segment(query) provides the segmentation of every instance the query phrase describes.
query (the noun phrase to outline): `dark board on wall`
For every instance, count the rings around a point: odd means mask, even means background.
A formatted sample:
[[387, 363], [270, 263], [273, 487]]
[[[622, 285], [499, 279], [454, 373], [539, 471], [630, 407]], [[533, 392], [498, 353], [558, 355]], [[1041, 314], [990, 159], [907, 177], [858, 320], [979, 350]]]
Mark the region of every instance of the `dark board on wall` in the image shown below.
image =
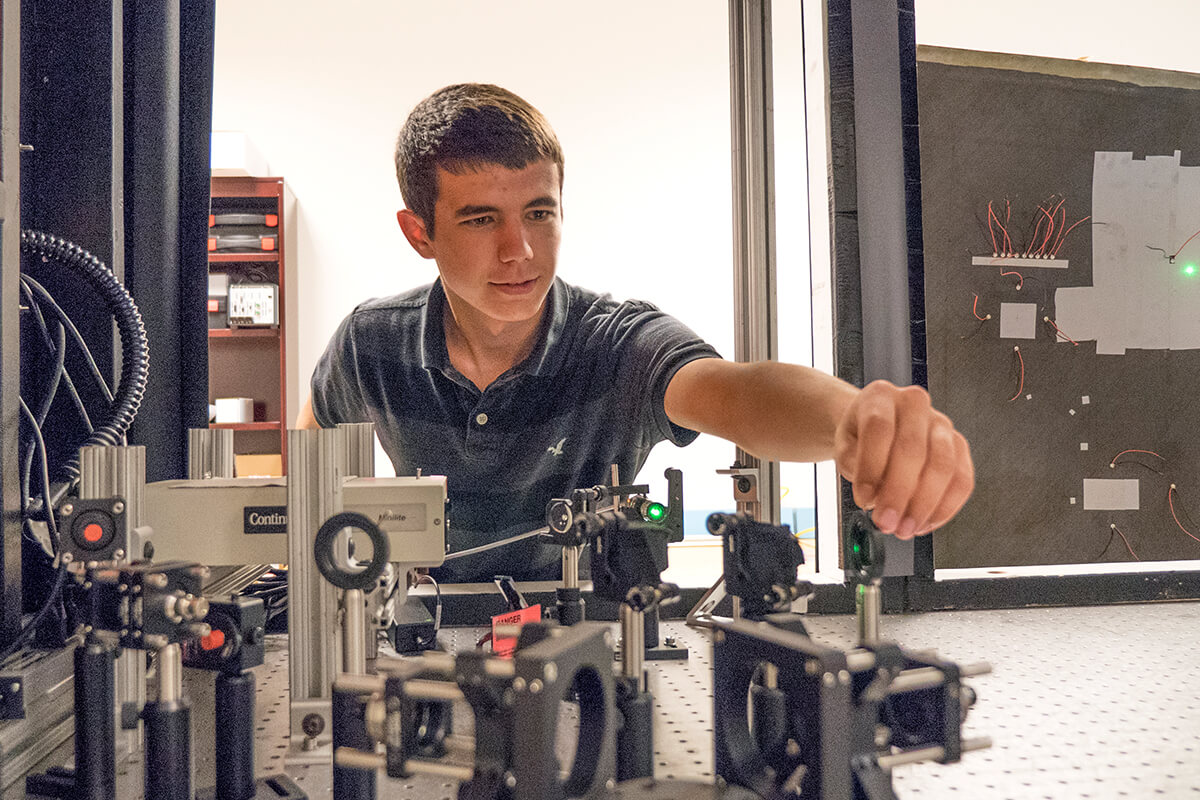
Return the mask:
[[[935, 567], [944, 568], [1200, 559], [1200, 358], [1200, 267], [1188, 273], [1187, 265], [1200, 263], [1200, 236], [1176, 252], [1200, 226], [1200, 75], [922, 47], [918, 59], [929, 386], [936, 405], [950, 415], [971, 442], [977, 473], [977, 490], [961, 514], [934, 537]], [[1057, 249], [1055, 268], [1047, 258], [973, 265], [973, 259], [1005, 251], [1003, 222], [1013, 251]], [[1059, 290], [1096, 284], [1108, 288], [1082, 296]], [[1055, 214], [1055, 231], [1047, 238], [1048, 215], [1038, 205]], [[1083, 219], [1060, 243], [1057, 235]], [[1102, 161], [1108, 172], [1093, 186]], [[989, 226], [988, 203], [997, 217]]]

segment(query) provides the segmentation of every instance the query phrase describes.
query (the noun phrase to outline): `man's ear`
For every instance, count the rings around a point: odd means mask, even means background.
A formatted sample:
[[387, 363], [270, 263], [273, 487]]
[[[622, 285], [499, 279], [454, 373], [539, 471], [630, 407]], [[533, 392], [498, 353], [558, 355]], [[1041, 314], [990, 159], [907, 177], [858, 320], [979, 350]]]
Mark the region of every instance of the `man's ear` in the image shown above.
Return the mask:
[[424, 258], [431, 259], [435, 257], [431, 238], [428, 234], [424, 221], [412, 210], [406, 208], [397, 211], [397, 220], [404, 235], [414, 250]]

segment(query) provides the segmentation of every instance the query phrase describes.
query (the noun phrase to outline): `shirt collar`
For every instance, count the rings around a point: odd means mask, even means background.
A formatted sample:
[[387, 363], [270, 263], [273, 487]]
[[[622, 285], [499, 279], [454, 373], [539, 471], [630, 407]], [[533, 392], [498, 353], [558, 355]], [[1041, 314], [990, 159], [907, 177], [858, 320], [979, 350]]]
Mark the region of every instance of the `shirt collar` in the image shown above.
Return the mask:
[[[566, 285], [561, 279], [556, 277], [546, 300], [548, 308], [539, 329], [537, 339], [528, 357], [507, 374], [526, 374], [536, 376], [554, 375], [564, 359], [561, 344], [566, 326], [569, 308], [569, 293]], [[439, 277], [430, 287], [421, 318], [422, 356], [422, 367], [428, 370], [437, 370], [444, 373], [453, 369], [446, 346], [444, 324], [445, 294]]]

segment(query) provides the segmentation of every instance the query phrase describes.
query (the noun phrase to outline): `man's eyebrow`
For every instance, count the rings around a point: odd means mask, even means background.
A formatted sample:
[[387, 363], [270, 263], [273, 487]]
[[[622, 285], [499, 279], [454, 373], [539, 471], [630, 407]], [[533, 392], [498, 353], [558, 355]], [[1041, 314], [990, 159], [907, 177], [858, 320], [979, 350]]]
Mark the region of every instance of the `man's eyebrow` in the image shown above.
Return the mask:
[[476, 205], [467, 205], [461, 207], [454, 212], [454, 218], [460, 218], [488, 214], [495, 214], [500, 210], [494, 206]]
[[[490, 214], [497, 214], [501, 210], [497, 207], [484, 205], [466, 205], [461, 207], [454, 212], [454, 217], [459, 219]], [[554, 196], [546, 195], [534, 199], [525, 204], [525, 209], [536, 208], [558, 208], [558, 201]]]

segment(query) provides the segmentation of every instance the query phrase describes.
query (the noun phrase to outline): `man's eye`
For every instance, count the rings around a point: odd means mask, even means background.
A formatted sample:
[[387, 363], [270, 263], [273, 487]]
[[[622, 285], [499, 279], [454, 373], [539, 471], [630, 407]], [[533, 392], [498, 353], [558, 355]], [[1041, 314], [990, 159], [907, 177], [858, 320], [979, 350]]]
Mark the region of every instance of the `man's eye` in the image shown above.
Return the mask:
[[468, 219], [463, 221], [463, 225], [471, 227], [484, 227], [492, 221], [492, 217], [488, 216], [482, 216]]
[[549, 219], [553, 216], [553, 212], [545, 209], [538, 209], [531, 211], [530, 216], [535, 221], [545, 221]]

